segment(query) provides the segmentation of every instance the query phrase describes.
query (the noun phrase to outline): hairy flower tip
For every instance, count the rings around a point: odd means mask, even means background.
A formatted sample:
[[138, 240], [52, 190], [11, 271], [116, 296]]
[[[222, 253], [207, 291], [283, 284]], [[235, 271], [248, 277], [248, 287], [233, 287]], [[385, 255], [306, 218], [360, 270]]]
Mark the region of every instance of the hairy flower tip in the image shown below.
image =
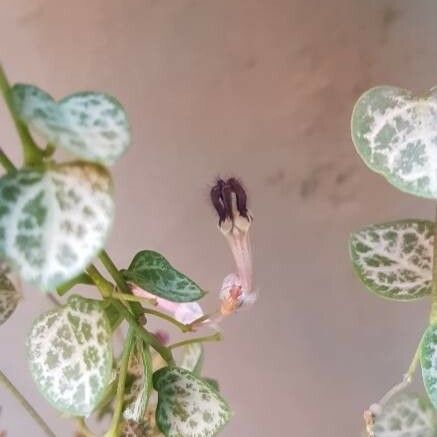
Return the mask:
[[244, 217], [249, 223], [252, 219], [247, 207], [247, 194], [240, 181], [233, 177], [232, 177], [225, 181], [220, 177], [212, 188], [210, 193], [211, 201], [219, 217], [219, 226], [227, 219], [228, 219], [232, 222], [239, 217]]
[[224, 316], [230, 315], [242, 307], [246, 307], [254, 303], [257, 299], [257, 295], [253, 290], [248, 291], [244, 290], [239, 275], [232, 273], [225, 277], [220, 292], [220, 298], [221, 302], [220, 313]]

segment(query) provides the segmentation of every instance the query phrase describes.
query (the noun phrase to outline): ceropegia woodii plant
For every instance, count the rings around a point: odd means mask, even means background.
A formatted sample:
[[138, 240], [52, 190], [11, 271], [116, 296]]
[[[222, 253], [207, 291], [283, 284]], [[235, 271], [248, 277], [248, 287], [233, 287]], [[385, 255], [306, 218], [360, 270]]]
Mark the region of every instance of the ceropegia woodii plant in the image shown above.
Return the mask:
[[[219, 228], [229, 242], [237, 271], [226, 276], [218, 293], [219, 307], [206, 315], [198, 302], [206, 293], [203, 289], [160, 254], [151, 250], [143, 250], [134, 256], [128, 268], [122, 269], [116, 267], [104, 248], [114, 217], [113, 184], [108, 166], [116, 163], [130, 145], [131, 137], [127, 115], [120, 103], [110, 95], [98, 92], [78, 92], [56, 101], [46, 92], [32, 85], [18, 84], [11, 87], [0, 66], [0, 88], [21, 140], [24, 164], [18, 169], [0, 149], [0, 163], [5, 171], [0, 180], [0, 326], [12, 316], [20, 300], [19, 284], [13, 275], [49, 294], [56, 307], [35, 318], [26, 342], [29, 369], [38, 389], [51, 405], [65, 416], [74, 418], [77, 425], [77, 436], [94, 436], [87, 422], [89, 417], [101, 418], [109, 414], [111, 418], [105, 437], [127, 436], [208, 437], [216, 435], [233, 415], [215, 380], [203, 376], [204, 342], [221, 340], [218, 324], [222, 319], [257, 300], [252, 285], [252, 265], [249, 236], [252, 217], [247, 207], [246, 193], [238, 179], [218, 180], [211, 190], [211, 200], [219, 218]], [[171, 336], [165, 331], [152, 332], [145, 326], [149, 318], [157, 317], [187, 334], [203, 330], [213, 330], [206, 335], [191, 336], [167, 345]], [[0, 370], [0, 381], [24, 406], [47, 436], [56, 435], [4, 374]], [[53, 157], [58, 146], [75, 156], [70, 162], [59, 162]], [[114, 335], [117, 331], [123, 335], [122, 352], [118, 354], [113, 349]], [[78, 294], [84, 284], [95, 286], [97, 293], [87, 297]], [[109, 276], [105, 276], [93, 263], [97, 257]], [[416, 295], [427, 293], [416, 289]]]
[[[371, 405], [364, 413], [367, 435], [373, 437], [434, 437], [437, 433], [436, 409], [437, 405], [437, 220], [408, 219], [368, 226], [352, 234], [348, 243], [353, 266], [360, 280], [371, 292], [386, 299], [405, 302], [430, 296], [431, 310], [428, 326], [423, 334], [411, 363], [401, 382], [388, 391], [380, 401]], [[437, 91], [434, 89], [418, 97], [409, 91], [389, 86], [378, 86], [364, 93], [358, 100], [353, 111], [351, 123], [353, 141], [357, 151], [369, 168], [382, 175], [393, 185], [402, 191], [424, 198], [437, 199]], [[427, 395], [424, 399], [403, 392], [411, 381], [419, 362], [422, 370], [423, 382]]]

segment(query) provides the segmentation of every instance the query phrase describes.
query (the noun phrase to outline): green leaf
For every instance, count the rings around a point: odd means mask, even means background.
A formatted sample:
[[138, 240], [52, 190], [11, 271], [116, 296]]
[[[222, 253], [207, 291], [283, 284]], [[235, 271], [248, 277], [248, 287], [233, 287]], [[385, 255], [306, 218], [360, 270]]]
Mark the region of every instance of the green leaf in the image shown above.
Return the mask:
[[77, 296], [71, 296], [66, 306], [54, 309], [40, 316], [34, 323], [27, 341], [28, 357], [32, 376], [39, 389], [49, 402], [58, 410], [76, 416], [88, 416], [102, 399], [111, 380], [112, 372], [112, 350], [111, 331], [109, 323], [100, 302], [87, 299]]
[[8, 268], [2, 265], [0, 268], [0, 325], [6, 322], [15, 310], [21, 298], [21, 295], [14, 284], [9, 278], [10, 272]]
[[221, 397], [210, 385], [187, 370], [174, 367], [165, 367], [155, 372], [153, 379], [154, 386], [158, 393], [158, 403], [156, 413], [156, 421], [161, 432], [167, 437], [211, 437], [217, 434], [230, 419], [231, 413], [227, 404]]
[[110, 304], [104, 307], [105, 312], [111, 327], [111, 331], [113, 332], [117, 329], [120, 324], [124, 319], [117, 308], [113, 303]]
[[219, 382], [215, 379], [206, 377], [206, 378], [203, 379], [207, 384], [211, 386], [214, 390], [218, 392], [220, 391]]
[[421, 220], [405, 220], [370, 226], [352, 234], [349, 241], [351, 259], [355, 270], [361, 280], [369, 290], [384, 298], [403, 301], [416, 299], [429, 294], [431, 290], [433, 239], [433, 223]]
[[205, 292], [195, 283], [183, 274], [174, 269], [164, 257], [155, 251], [145, 250], [136, 254], [128, 269], [122, 272], [128, 281], [133, 282], [141, 288], [152, 294], [171, 301], [178, 302], [189, 302], [198, 300], [204, 296]]
[[367, 165], [376, 172], [381, 174], [393, 185], [399, 189], [414, 195], [430, 198], [437, 198], [437, 162], [435, 158], [437, 153], [437, 89], [433, 88], [429, 93], [418, 97], [414, 96], [410, 91], [390, 86], [380, 86], [371, 89], [364, 93], [357, 102], [353, 111], [351, 123], [353, 141], [358, 152]]
[[435, 437], [436, 429], [436, 421], [435, 412], [433, 407], [428, 400], [412, 394], [403, 394], [396, 397], [387, 404], [379, 415], [375, 419], [374, 431], [376, 437]]
[[131, 142], [130, 129], [126, 114], [120, 103], [112, 97], [106, 94], [95, 92], [81, 92], [69, 96], [56, 103], [49, 94], [32, 85], [17, 84], [12, 89], [12, 96], [15, 109], [20, 119], [33, 129], [49, 143], [63, 148], [86, 160], [100, 163], [104, 165], [110, 165], [117, 161], [126, 150]]
[[429, 397], [435, 408], [437, 408], [437, 324], [433, 324], [427, 327], [421, 342], [420, 353], [420, 360], [424, 385]]
[[111, 179], [106, 170], [98, 165], [81, 162], [76, 162], [51, 167], [44, 171], [30, 168], [11, 173], [0, 179], [0, 253], [6, 257], [24, 280], [31, 282], [46, 290], [53, 290], [59, 285], [73, 278], [84, 270], [92, 259], [103, 247], [111, 226], [114, 208]]
[[204, 349], [201, 343], [191, 343], [183, 348], [182, 356], [181, 361], [179, 367], [184, 369], [190, 371], [198, 376], [200, 374], [203, 363], [204, 353]]
[[123, 416], [126, 421], [133, 421], [139, 424], [144, 417], [151, 391], [153, 387], [152, 379], [153, 375], [152, 360], [149, 348], [144, 346], [143, 341], [138, 341], [135, 346], [135, 351], [131, 356], [131, 360], [129, 366], [129, 374], [133, 377], [133, 381], [125, 395], [125, 401], [123, 413]]

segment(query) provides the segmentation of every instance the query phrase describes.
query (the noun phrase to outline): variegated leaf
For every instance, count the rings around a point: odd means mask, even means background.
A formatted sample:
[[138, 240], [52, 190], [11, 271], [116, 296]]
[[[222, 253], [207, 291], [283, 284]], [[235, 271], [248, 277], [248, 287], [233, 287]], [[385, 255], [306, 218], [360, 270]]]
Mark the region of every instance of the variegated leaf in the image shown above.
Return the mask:
[[426, 330], [422, 339], [420, 351], [420, 360], [424, 385], [429, 397], [435, 408], [437, 408], [437, 324], [431, 324]]
[[385, 298], [397, 300], [412, 300], [431, 293], [433, 239], [433, 223], [421, 220], [404, 220], [400, 221], [370, 226], [352, 234], [349, 241], [352, 263], [359, 277], [369, 290]]
[[22, 279], [36, 284], [43, 289], [52, 290], [57, 286], [73, 278], [84, 270], [93, 257], [102, 249], [111, 226], [114, 208], [111, 179], [106, 169], [93, 164], [77, 162], [51, 167], [46, 170], [25, 169], [6, 175], [0, 179], [0, 253], [4, 255], [18, 271]]
[[0, 325], [6, 322], [15, 310], [21, 298], [21, 294], [18, 290], [16, 284], [12, 281], [10, 277], [11, 273], [9, 268], [4, 265], [0, 264]]
[[194, 373], [194, 374], [198, 375], [200, 374], [203, 362], [203, 358], [204, 352], [203, 347], [201, 343], [191, 343], [183, 348], [182, 356], [181, 361], [179, 367]]
[[383, 175], [392, 184], [401, 190], [418, 196], [437, 199], [437, 91], [434, 87], [429, 93], [416, 97], [410, 91], [390, 86], [379, 86], [369, 90], [360, 97], [355, 106], [352, 116], [352, 138], [358, 152], [368, 166], [373, 170]]
[[148, 250], [144, 250], [136, 254], [128, 269], [123, 271], [123, 273], [127, 280], [136, 284], [136, 285], [152, 294], [174, 302], [189, 302], [198, 300], [203, 297], [205, 293], [199, 286], [186, 276], [175, 269], [171, 265], [163, 256], [156, 252]]
[[125, 401], [123, 413], [123, 416], [126, 421], [132, 421], [138, 423], [144, 418], [144, 416], [151, 391], [153, 387], [152, 379], [153, 375], [152, 360], [149, 348], [144, 346], [143, 341], [138, 341], [135, 346], [135, 350], [131, 357], [129, 369], [129, 373], [133, 379], [128, 391], [125, 394]]
[[33, 85], [16, 84], [12, 89], [12, 95], [15, 109], [21, 119], [45, 139], [49, 143], [66, 149], [83, 159], [100, 163], [106, 165], [111, 165], [125, 152], [130, 143], [130, 129], [126, 114], [120, 103], [112, 97], [106, 94], [95, 92], [81, 92], [69, 96], [56, 103], [51, 96]]
[[102, 399], [111, 380], [112, 370], [112, 351], [111, 330], [109, 322], [99, 302], [83, 298], [79, 296], [71, 296], [66, 306], [54, 309], [40, 316], [34, 323], [27, 341], [28, 357], [32, 376], [39, 389], [49, 402], [58, 410], [76, 416], [88, 416]]
[[376, 417], [374, 428], [375, 437], [435, 437], [437, 429], [436, 426], [436, 415], [433, 407], [427, 399], [424, 399], [412, 394], [403, 394], [398, 396], [385, 405], [381, 413]]
[[123, 422], [121, 426], [121, 431], [120, 433], [121, 437], [153, 437], [157, 435], [152, 432], [150, 427], [148, 423], [144, 421], [138, 422], [132, 420], [128, 420]]
[[167, 437], [211, 437], [217, 434], [230, 419], [231, 413], [227, 404], [221, 397], [210, 385], [187, 370], [174, 367], [165, 367], [155, 372], [153, 379], [154, 386], [158, 393], [158, 404], [156, 412], [156, 421], [161, 432]]

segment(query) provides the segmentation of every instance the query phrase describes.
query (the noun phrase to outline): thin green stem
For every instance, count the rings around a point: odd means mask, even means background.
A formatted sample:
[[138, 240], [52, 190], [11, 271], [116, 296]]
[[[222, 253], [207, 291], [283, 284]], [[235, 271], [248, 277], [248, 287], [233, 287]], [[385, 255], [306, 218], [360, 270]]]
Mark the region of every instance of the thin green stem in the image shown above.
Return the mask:
[[174, 365], [175, 363], [171, 350], [167, 347], [163, 346], [155, 336], [140, 326], [128, 309], [123, 306], [119, 301], [112, 302], [119, 312], [126, 320], [129, 324], [135, 331], [138, 336], [147, 344], [151, 345], [161, 356], [169, 365]]
[[18, 390], [0, 369], [0, 385], [3, 385], [21, 404], [28, 413], [33, 419], [37, 423], [47, 436], [56, 437], [54, 433], [47, 424], [32, 406], [22, 394]]
[[378, 403], [379, 407], [383, 408], [382, 407], [389, 402], [391, 398], [407, 387], [411, 383], [416, 370], [419, 363], [420, 358], [421, 340], [417, 347], [414, 355], [409, 367], [407, 371], [404, 375], [402, 381], [391, 388], [381, 399]]
[[130, 325], [124, 345], [120, 367], [114, 406], [114, 412], [110, 428], [104, 437], [117, 437], [119, 434], [120, 420], [123, 407], [127, 374], [130, 356], [134, 345], [135, 335], [134, 329]]
[[434, 226], [433, 254], [432, 277], [432, 284], [431, 299], [432, 301], [430, 319], [430, 324], [434, 324], [437, 323], [437, 206], [436, 208]]
[[[140, 338], [155, 349], [169, 365], [174, 365], [174, 359], [170, 350], [159, 342], [157, 338], [142, 327], [135, 318], [135, 316], [120, 302], [116, 300], [113, 300], [113, 305], [117, 310], [126, 320]], [[96, 268], [95, 266], [90, 265], [87, 270], [89, 275], [101, 293], [104, 298], [111, 298], [113, 289], [113, 284], [106, 280]]]
[[222, 337], [220, 332], [216, 332], [215, 334], [207, 336], [199, 337], [194, 338], [178, 342], [167, 347], [172, 350], [176, 348], [195, 343], [201, 343], [215, 341], [221, 341]]
[[136, 296], [131, 294], [123, 293], [113, 293], [112, 296], [114, 298], [125, 301], [130, 302], [144, 303], [155, 306], [157, 305], [157, 302], [155, 298], [148, 298]]
[[[114, 280], [117, 286], [121, 292], [127, 294], [131, 294], [131, 291], [128, 285], [123, 276], [118, 269], [106, 251], [102, 250], [99, 256], [101, 262]], [[130, 306], [136, 317], [139, 317], [143, 315], [143, 308], [139, 303], [133, 302]]]
[[86, 423], [84, 418], [80, 417], [81, 418], [77, 418], [76, 421], [77, 427], [80, 433], [81, 437], [95, 437], [94, 435], [88, 427]]
[[166, 314], [156, 310], [147, 308], [143, 308], [144, 313], [153, 315], [167, 321], [178, 327], [183, 333], [192, 331], [190, 325], [183, 324], [172, 317]]
[[57, 292], [59, 296], [63, 296], [65, 294], [72, 288], [77, 285], [81, 284], [90, 285], [95, 283], [91, 280], [91, 279], [86, 273], [82, 273], [76, 277], [64, 283], [57, 287]]
[[122, 275], [111, 259], [106, 251], [102, 250], [99, 256], [100, 260], [116, 283], [118, 288], [124, 293], [130, 294], [129, 286], [127, 284]]
[[16, 167], [2, 149], [0, 147], [0, 163], [6, 171], [8, 173], [13, 171], [16, 170]]
[[2, 65], [0, 63], [0, 89], [15, 125], [23, 147], [25, 165], [33, 165], [41, 163], [43, 159], [43, 151], [40, 150], [33, 140], [25, 124], [20, 120], [15, 111], [12, 99], [10, 86]]

